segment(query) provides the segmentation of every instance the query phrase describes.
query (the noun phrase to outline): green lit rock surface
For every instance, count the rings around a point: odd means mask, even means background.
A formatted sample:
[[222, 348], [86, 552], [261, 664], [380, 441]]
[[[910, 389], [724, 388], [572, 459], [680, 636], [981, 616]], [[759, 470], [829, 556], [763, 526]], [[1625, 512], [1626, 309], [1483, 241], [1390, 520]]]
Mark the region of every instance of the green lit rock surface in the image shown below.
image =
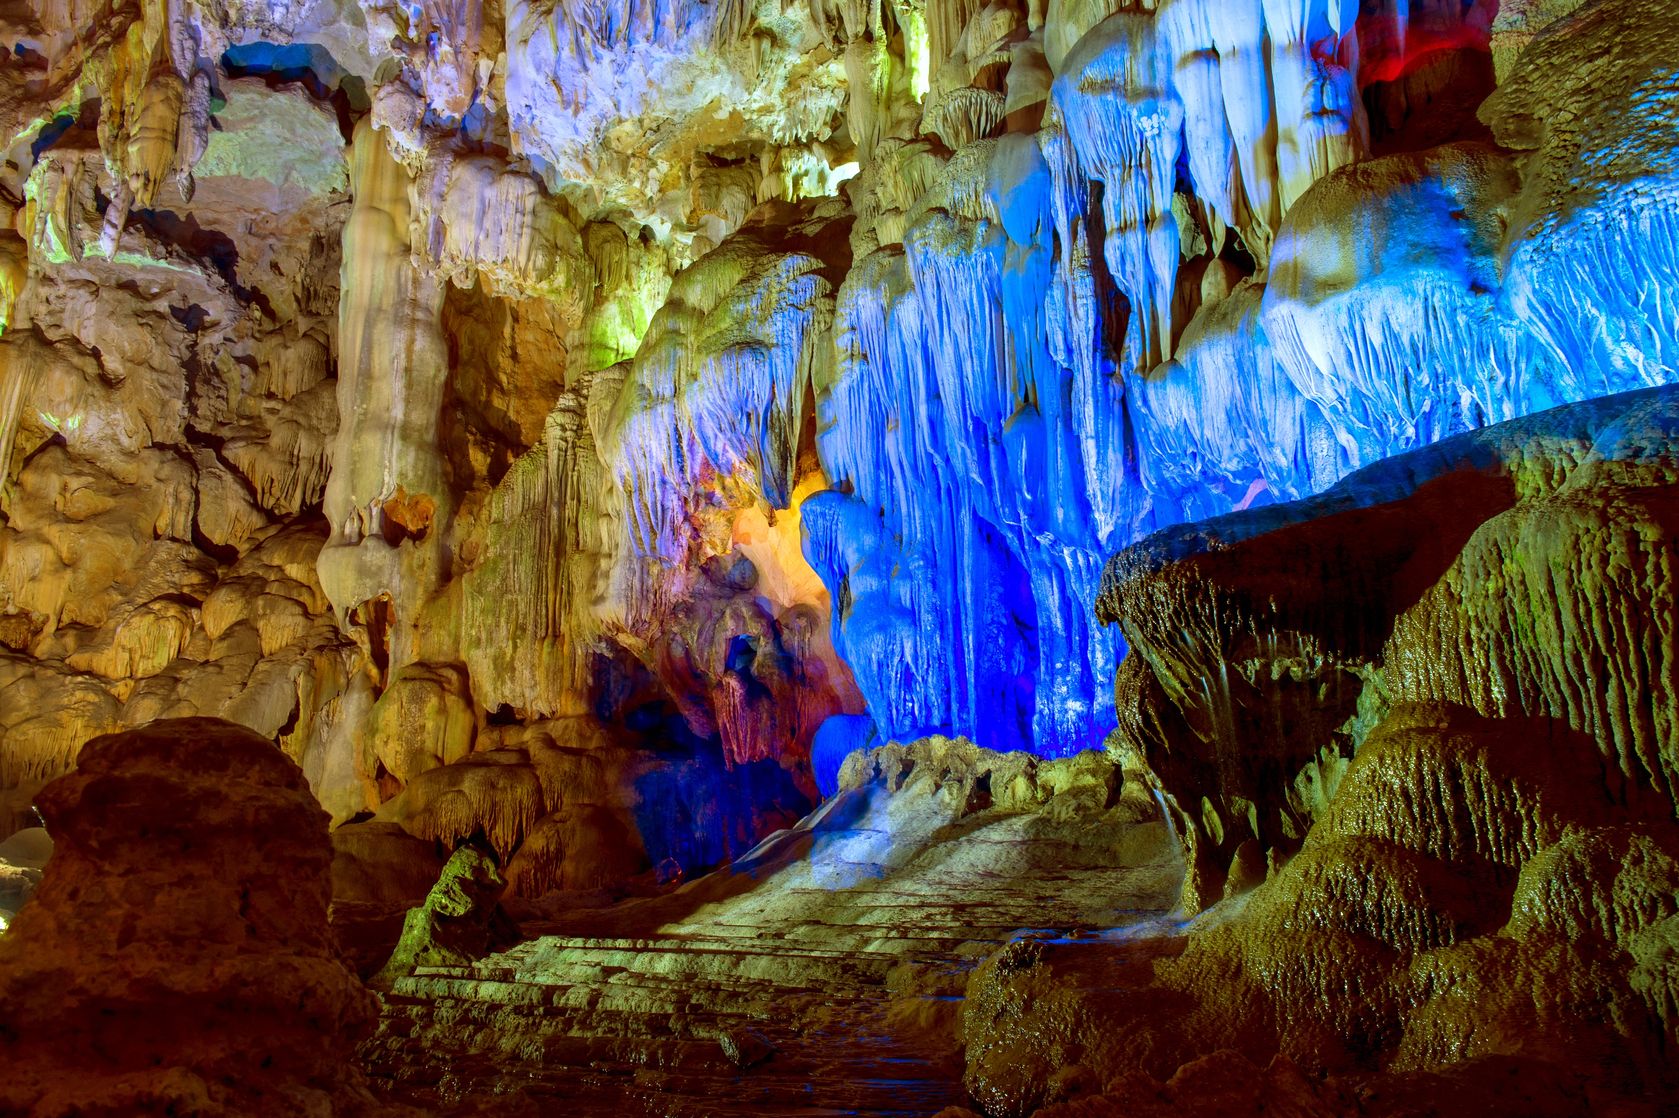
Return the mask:
[[1488, 715], [1553, 717], [1595, 742], [1607, 788], [1630, 803], [1672, 804], [1679, 757], [1674, 678], [1672, 537], [1678, 524], [1673, 498], [1679, 397], [1663, 388], [1565, 408], [1444, 442], [1355, 474], [1320, 498], [1224, 517], [1163, 532], [1116, 556], [1109, 567], [1099, 609], [1123, 628], [1134, 649], [1118, 677], [1122, 746], [1160, 790], [1191, 850], [1191, 908], [1219, 901], [1226, 874], [1247, 842], [1265, 859], [1291, 853], [1330, 803], [1347, 762], [1388, 707], [1400, 701], [1457, 703]]
[[[485, 850], [530, 941], [506, 946], [455, 910], [462, 875], [416, 916], [366, 1059], [382, 1087], [440, 1111], [657, 1113], [987, 1110], [1429, 1112], [1430, 1092], [1472, 1110], [1627, 1111], [1668, 1089], [1676, 948], [1671, 828], [1679, 770], [1679, 621], [1674, 617], [1679, 353], [1679, 33], [1672, 0], [532, 0], [0, 1], [0, 838], [29, 827], [89, 740], [184, 716], [227, 718], [293, 761], [335, 832], [326, 930], [359, 975], [377, 974], [458, 846]], [[209, 918], [87, 895], [45, 943], [36, 876], [11, 844], [0, 857], [0, 911], [18, 914], [31, 965], [107, 955]], [[208, 1041], [180, 1025], [168, 988], [134, 989], [121, 959], [106, 990], [159, 1067], [188, 1066]], [[26, 1057], [21, 1082], [78, 1088], [70, 1026]], [[246, 966], [243, 939], [215, 932], [182, 973]], [[190, 770], [193, 820], [239, 799]], [[204, 1083], [263, 1074], [258, 1043]]]
[[195, 176], [198, 180], [221, 177], [257, 180], [316, 196], [345, 192], [349, 185], [343, 138], [333, 115], [298, 89], [278, 96], [259, 83], [230, 82], [225, 90], [226, 104], [215, 115], [220, 127], [211, 132], [203, 155], [196, 165]]
[[420, 967], [463, 967], [517, 938], [517, 930], [497, 905], [506, 883], [491, 857], [469, 845], [456, 850], [422, 904], [408, 911], [397, 947], [381, 971], [370, 981], [373, 986], [388, 989], [396, 979]]

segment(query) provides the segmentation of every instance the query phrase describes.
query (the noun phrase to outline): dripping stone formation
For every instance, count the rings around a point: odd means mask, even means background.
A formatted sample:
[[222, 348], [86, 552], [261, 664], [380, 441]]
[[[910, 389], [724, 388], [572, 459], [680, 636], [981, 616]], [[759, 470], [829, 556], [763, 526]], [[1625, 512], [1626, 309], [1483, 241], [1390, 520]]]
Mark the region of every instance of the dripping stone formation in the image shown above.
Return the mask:
[[0, 1118], [590, 1118], [1679, 1116], [1679, 8], [1665, 0], [0, 0]]

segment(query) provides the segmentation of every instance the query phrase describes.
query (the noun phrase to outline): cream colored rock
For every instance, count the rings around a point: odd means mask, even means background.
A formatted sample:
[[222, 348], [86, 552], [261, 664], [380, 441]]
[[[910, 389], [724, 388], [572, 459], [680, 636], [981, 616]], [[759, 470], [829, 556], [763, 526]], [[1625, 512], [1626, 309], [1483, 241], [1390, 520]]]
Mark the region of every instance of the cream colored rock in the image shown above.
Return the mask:
[[9, 227], [12, 223], [8, 221], [0, 221], [0, 334], [10, 324], [17, 303], [27, 279], [28, 259], [28, 243]]
[[575, 388], [565, 393], [550, 413], [540, 442], [513, 464], [488, 499], [459, 579], [461, 646], [473, 679], [481, 681], [479, 699], [492, 709], [504, 703], [536, 715], [578, 714], [587, 709], [587, 681], [582, 650], [601, 624], [595, 612], [607, 590], [611, 559], [620, 545], [609, 519], [610, 479], [600, 461], [586, 415], [588, 392]]
[[581, 239], [557, 203], [534, 177], [511, 171], [497, 159], [478, 157], [442, 159], [415, 182], [411, 240], [422, 260], [460, 287], [479, 281], [497, 295], [542, 295], [554, 298], [594, 287]]
[[364, 769], [371, 773], [375, 764], [401, 784], [407, 784], [429, 769], [459, 761], [471, 752], [476, 728], [463, 674], [455, 669], [414, 664], [400, 669], [372, 709], [365, 748], [370, 755]]
[[225, 467], [213, 452], [200, 448], [194, 455], [198, 476], [195, 486], [197, 498], [196, 528], [213, 545], [242, 550], [254, 534], [268, 524], [268, 518], [251, 494], [244, 480]]
[[[0, 711], [0, 816], [18, 823], [85, 734], [174, 715], [217, 714], [279, 741], [333, 821], [384, 819], [357, 874], [401, 879], [398, 852], [488, 837], [528, 912], [566, 913], [586, 890], [653, 891], [750, 848], [809, 806], [813, 732], [836, 712], [864, 736], [947, 726], [1070, 750], [1101, 740], [1118, 637], [1089, 616], [1102, 558], [1148, 528], [1319, 491], [1352, 467], [1521, 410], [1674, 379], [1671, 26], [1662, 0], [1510, 0], [1494, 19], [1489, 2], [1302, 0], [769, 0], [753, 3], [174, 0], [124, 7], [31, 0], [0, 16]], [[1174, 991], [1237, 990], [1247, 1015], [1194, 1017], [1204, 1033], [1282, 1013], [1288, 1057], [1120, 1070], [1138, 1111], [1221, 1076], [1335, 1104], [1290, 1072], [1370, 1031], [1404, 1068], [1506, 1054], [1493, 1030], [1464, 1030], [1461, 1004], [1482, 1001], [1498, 1029], [1538, 1035], [1604, 990], [1608, 1009], [1670, 1017], [1674, 946], [1665, 838], [1559, 810], [1474, 733], [1380, 725], [1394, 701], [1449, 699], [1491, 717], [1548, 716], [1592, 737], [1608, 768], [1669, 793], [1676, 776], [1665, 624], [1669, 475], [1585, 471], [1591, 439], [1545, 441], [1503, 475], [1520, 506], [1491, 511], [1466, 496], [1398, 529], [1361, 523], [1348, 547], [1453, 545], [1349, 650], [1337, 642], [1386, 562], [1253, 557], [1221, 576], [1144, 579], [1127, 600], [1121, 786], [1103, 758], [1051, 765], [940, 740], [877, 752], [845, 801], [880, 825], [799, 828], [758, 853], [787, 859], [789, 888], [747, 901], [746, 872], [676, 897], [711, 920], [891, 954], [910, 930], [853, 872], [1017, 893], [1042, 838], [1118, 866], [1161, 837], [1157, 803], [1185, 844], [1187, 906], [1250, 904], [1258, 938], [1305, 937], [1304, 952], [1208, 939]], [[1044, 993], [1048, 1100], [1103, 1087], [1057, 1031], [1079, 1010], [1020, 948], [1005, 994]], [[1410, 1017], [1339, 991], [1367, 973], [1402, 991]], [[1496, 65], [1501, 83], [1479, 127], [1427, 102], [1479, 100]], [[891, 1014], [948, 1027], [951, 1003], [903, 1002]], [[1508, 914], [1486, 908], [1477, 866], [1518, 895]], [[1267, 610], [1320, 602], [1306, 624], [1266, 628]], [[808, 979], [810, 963], [750, 956], [742, 965]], [[669, 978], [692, 960], [648, 949], [644, 966]], [[900, 975], [898, 988], [957, 993], [949, 980]], [[1606, 591], [1632, 588], [1642, 608], [1611, 607]]]
[[519, 846], [542, 815], [543, 793], [541, 782], [522, 754], [512, 751], [485, 751], [453, 763], [411, 774], [403, 791], [380, 808], [376, 820], [399, 823], [410, 835], [452, 847], [480, 832], [503, 861]]
[[425, 601], [442, 581], [443, 535], [454, 506], [436, 433], [448, 363], [439, 324], [443, 298], [441, 280], [417, 270], [410, 255], [409, 174], [389, 154], [382, 137], [365, 121], [358, 126], [351, 179], [356, 203], [345, 226], [339, 319], [339, 423], [323, 506], [333, 531], [320, 560], [320, 580], [341, 619], [378, 598], [392, 603], [393, 623], [366, 636], [375, 654], [399, 665], [414, 658], [412, 628]]

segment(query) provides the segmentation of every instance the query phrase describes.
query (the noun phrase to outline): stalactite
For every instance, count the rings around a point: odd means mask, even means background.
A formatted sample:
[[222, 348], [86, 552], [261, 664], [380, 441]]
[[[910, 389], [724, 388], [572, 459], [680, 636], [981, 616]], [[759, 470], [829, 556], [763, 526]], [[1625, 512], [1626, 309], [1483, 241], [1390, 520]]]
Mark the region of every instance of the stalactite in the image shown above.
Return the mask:
[[601, 450], [624, 492], [635, 551], [674, 560], [685, 548], [682, 525], [688, 493], [708, 477], [742, 473], [777, 507], [786, 507], [793, 482], [793, 470], [813, 350], [821, 336], [829, 285], [821, 275], [823, 262], [806, 254], [769, 252], [751, 238], [739, 238], [678, 276], [665, 307], [656, 315], [607, 420]]
[[[414, 625], [420, 607], [440, 583], [442, 536], [454, 506], [435, 432], [448, 365], [440, 328], [443, 289], [438, 277], [420, 272], [411, 262], [409, 176], [388, 152], [383, 137], [366, 121], [357, 126], [352, 169], [353, 210], [345, 226], [339, 319], [339, 428], [323, 505], [333, 533], [321, 557], [321, 580], [341, 617], [368, 600], [387, 594], [396, 604], [400, 626]], [[414, 655], [403, 627], [396, 630], [398, 664]]]
[[[1425, 158], [1393, 157], [1353, 167], [1321, 181], [1292, 211], [1275, 246], [1263, 313], [1266, 336], [1300, 393], [1333, 416], [1348, 468], [1490, 422], [1501, 421], [1575, 397], [1560, 381], [1565, 374], [1498, 305], [1498, 227], [1490, 219], [1469, 220], [1462, 215], [1492, 213], [1511, 196], [1515, 175], [1492, 150], [1468, 145], [1437, 148]], [[1377, 234], [1377, 251], [1354, 252], [1338, 232], [1355, 209]]]
[[453, 846], [462, 840], [481, 833], [504, 863], [542, 816], [542, 788], [535, 771], [523, 762], [523, 754], [510, 752], [477, 754], [471, 761], [430, 769], [414, 777], [402, 794], [383, 807], [379, 818], [397, 822], [416, 837]]
[[912, 214], [901, 248], [879, 249], [855, 267], [839, 297], [835, 335], [841, 358], [819, 401], [819, 445], [828, 476], [849, 492], [824, 494], [807, 505], [807, 551], [843, 606], [835, 615], [835, 646], [853, 669], [883, 735], [905, 736], [948, 728], [987, 743], [1031, 740], [1048, 753], [1070, 751], [1094, 739], [1107, 708], [1090, 666], [1111, 664], [1117, 651], [1109, 636], [1086, 624], [1076, 603], [1093, 588], [1101, 550], [1084, 505], [1109, 489], [1113, 479], [1090, 471], [1089, 449], [1078, 437], [1083, 409], [1078, 386], [1045, 350], [1043, 297], [1052, 264], [1047, 166], [1028, 140], [971, 145], [941, 171], [929, 201]]
[[549, 415], [541, 441], [513, 465], [488, 499], [478, 543], [467, 556], [461, 582], [461, 637], [463, 653], [473, 678], [479, 681], [479, 699], [493, 709], [504, 703], [541, 715], [581, 713], [587, 706], [588, 660], [585, 650], [598, 625], [591, 610], [599, 594], [590, 588], [605, 578], [610, 540], [602, 536], [603, 520], [613, 512], [609, 475], [602, 469], [587, 418], [592, 377], [569, 389]]
[[[1155, 701], [1143, 668], [1202, 734], [1234, 733], [1262, 679], [1146, 648], [1121, 669], [1122, 635], [1092, 620], [1103, 559], [1158, 528], [1319, 494], [1353, 470], [1486, 424], [1676, 376], [1673, 22], [1657, 0], [1172, 0], [673, 0], [362, 3], [365, 26], [330, 6], [153, 0], [104, 13], [77, 2], [32, 10], [0, 81], [1, 460], [8, 467], [0, 663], [20, 695], [63, 697], [55, 726], [88, 729], [203, 702], [270, 730], [336, 782], [331, 810], [343, 818], [466, 756], [474, 736], [558, 717], [618, 721], [706, 756], [684, 772], [770, 773], [809, 792], [806, 748], [830, 714], [829, 743], [953, 733], [1054, 755], [1091, 746]], [[1406, 618], [1393, 648], [1436, 691], [1437, 645], [1475, 642], [1506, 675], [1450, 681], [1455, 700], [1485, 711], [1547, 712], [1624, 741], [1617, 765], [1663, 773], [1658, 729], [1613, 716], [1493, 633], [1541, 619], [1428, 599], [1472, 624]], [[1336, 745], [1293, 757], [1281, 806], [1156, 789], [1195, 855], [1310, 828], [1349, 759]], [[1389, 948], [1450, 938], [1410, 883], [1346, 875], [1369, 852], [1353, 841], [1310, 882]], [[331, 533], [317, 565], [328, 603], [362, 658], [324, 621], [316, 587], [239, 564], [320, 515]], [[1661, 691], [1597, 635], [1636, 627], [1558, 590], [1553, 621], [1616, 678]], [[1270, 661], [1324, 686], [1312, 710], [1341, 710], [1353, 669], [1318, 639], [1269, 645]], [[1475, 578], [1530, 578], [1524, 537], [1484, 543]], [[529, 853], [529, 881], [551, 883], [576, 834], [556, 821]], [[34, 750], [53, 727], [5, 710], [0, 725]], [[1664, 514], [1622, 511], [1602, 532], [1653, 532]], [[1548, 553], [1578, 581], [1610, 579], [1569, 548]], [[1213, 642], [1225, 617], [1193, 611], [1180, 637]], [[1659, 583], [1659, 564], [1629, 545], [1614, 561]], [[407, 692], [446, 732], [410, 734]]]
[[1183, 130], [1184, 108], [1172, 89], [1172, 60], [1160, 49], [1152, 16], [1120, 14], [1101, 24], [1069, 54], [1057, 82], [1055, 95], [1069, 139], [1084, 175], [1101, 183], [1104, 259], [1115, 284], [1128, 302], [1131, 314], [1125, 353], [1129, 369], [1152, 368], [1170, 355], [1172, 298], [1180, 247], [1178, 226], [1170, 211]]
[[1259, 317], [1264, 287], [1248, 282], [1219, 302], [1203, 307], [1182, 337], [1176, 358], [1133, 386], [1130, 395], [1142, 479], [1162, 521], [1190, 521], [1253, 505], [1300, 497], [1324, 489], [1345, 471], [1333, 424], [1320, 405], [1302, 394], [1274, 354]]
[[1304, 5], [1295, 0], [1264, 0], [1267, 31], [1270, 39], [1270, 73], [1276, 100], [1278, 124], [1277, 147], [1278, 183], [1284, 213], [1311, 184], [1328, 173], [1361, 157], [1368, 147], [1367, 125], [1356, 79], [1358, 44], [1354, 23], [1359, 6], [1346, 0], [1315, 0]]
[[1572, 378], [1562, 389], [1570, 399], [1668, 382], [1679, 368], [1679, 318], [1673, 295], [1679, 284], [1672, 246], [1679, 229], [1674, 213], [1679, 190], [1669, 138], [1679, 122], [1674, 76], [1665, 61], [1679, 44], [1679, 34], [1658, 4], [1642, 2], [1589, 7], [1551, 25], [1529, 48], [1482, 110], [1503, 146], [1529, 150], [1522, 190], [1512, 207], [1506, 280], [1514, 311]]

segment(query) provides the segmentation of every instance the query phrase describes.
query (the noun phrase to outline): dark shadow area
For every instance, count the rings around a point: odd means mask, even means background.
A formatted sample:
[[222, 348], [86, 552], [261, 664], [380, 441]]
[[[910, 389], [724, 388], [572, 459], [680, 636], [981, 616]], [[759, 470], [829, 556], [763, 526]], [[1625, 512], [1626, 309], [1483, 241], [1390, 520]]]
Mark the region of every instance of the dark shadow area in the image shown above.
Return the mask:
[[253, 77], [263, 79], [272, 89], [295, 84], [305, 89], [311, 97], [329, 103], [333, 108], [346, 143], [351, 139], [355, 119], [370, 109], [370, 100], [363, 79], [344, 71], [326, 48], [318, 44], [306, 43], [278, 44], [262, 41], [230, 46], [222, 56], [222, 68], [229, 78]]

